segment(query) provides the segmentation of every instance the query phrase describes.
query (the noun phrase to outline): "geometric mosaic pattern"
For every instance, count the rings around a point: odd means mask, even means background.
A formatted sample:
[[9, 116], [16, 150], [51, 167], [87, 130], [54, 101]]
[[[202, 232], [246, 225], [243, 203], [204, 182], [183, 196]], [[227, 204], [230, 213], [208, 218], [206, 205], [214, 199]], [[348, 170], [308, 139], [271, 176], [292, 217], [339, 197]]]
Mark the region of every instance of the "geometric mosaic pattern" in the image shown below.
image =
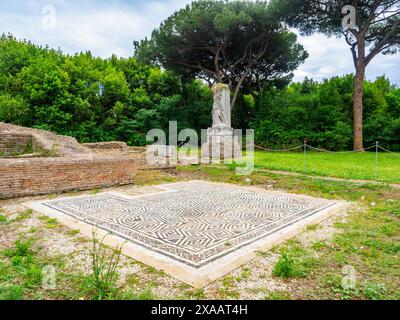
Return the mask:
[[62, 199], [42, 203], [46, 206], [103, 229], [149, 249], [167, 256], [193, 267], [198, 268], [233, 251], [237, 250], [274, 232], [335, 204], [323, 199], [314, 199], [300, 196], [251, 190], [244, 187], [234, 187], [204, 182], [189, 182], [169, 185], [171, 192], [142, 196], [132, 199], [121, 197], [111, 194], [103, 194], [74, 199]]

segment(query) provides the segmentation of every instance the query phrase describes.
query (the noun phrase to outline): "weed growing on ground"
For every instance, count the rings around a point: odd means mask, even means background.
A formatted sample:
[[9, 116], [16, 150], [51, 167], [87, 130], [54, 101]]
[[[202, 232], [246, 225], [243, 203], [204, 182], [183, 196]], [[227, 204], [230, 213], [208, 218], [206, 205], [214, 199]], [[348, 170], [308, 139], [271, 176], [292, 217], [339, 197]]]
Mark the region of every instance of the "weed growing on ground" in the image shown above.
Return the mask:
[[78, 235], [80, 232], [79, 230], [75, 230], [71, 229], [66, 232], [68, 236], [72, 236], [71, 237]]
[[17, 215], [18, 216], [11, 221], [16, 222], [22, 221], [28, 219], [32, 217], [33, 211], [32, 209], [28, 209], [21, 212]]
[[272, 275], [276, 277], [286, 278], [299, 276], [299, 274], [297, 270], [296, 271], [296, 266], [294, 260], [287, 251], [282, 251], [281, 256], [275, 265], [272, 272]]
[[8, 222], [8, 221], [7, 217], [6, 217], [0, 213], [0, 223], [4, 223]]
[[48, 217], [49, 216], [40, 216], [39, 219], [40, 220], [45, 223], [45, 227], [48, 229], [54, 229], [60, 227], [61, 225], [58, 221], [57, 219]]
[[22, 300], [23, 296], [23, 289], [21, 286], [15, 285], [10, 285], [6, 286], [0, 285], [0, 300]]
[[246, 266], [244, 266], [241, 271], [241, 272], [240, 276], [236, 277], [236, 281], [239, 282], [244, 281], [250, 278], [252, 274], [252, 272], [250, 268]]
[[201, 300], [206, 298], [206, 294], [204, 290], [202, 289], [193, 289], [189, 286], [188, 285], [189, 289], [185, 287], [186, 291], [183, 296], [178, 298], [178, 299], [189, 300], [187, 299], [194, 300]]
[[290, 293], [282, 291], [272, 291], [274, 292], [269, 292], [264, 298], [264, 300], [291, 300]]
[[385, 299], [386, 291], [387, 293], [386, 287], [384, 284], [378, 283], [376, 284], [368, 282], [365, 285], [364, 291], [364, 295], [370, 300], [381, 300]]
[[308, 276], [312, 270], [316, 268], [318, 264], [317, 258], [313, 256], [298, 244], [292, 244], [289, 240], [287, 243], [287, 247], [284, 247], [281, 251], [281, 256], [275, 265], [272, 271], [272, 275], [275, 277], [286, 278], [302, 278]]
[[237, 290], [237, 288], [234, 277], [230, 275], [226, 275], [222, 280], [222, 285], [220, 289], [219, 288], [219, 293], [222, 299], [231, 298], [235, 299], [239, 299], [240, 295], [240, 294]]
[[149, 286], [142, 291], [138, 293], [124, 292], [118, 297], [119, 299], [124, 300], [153, 300], [155, 299], [151, 286]]
[[0, 281], [2, 276], [6, 278], [10, 277], [17, 278], [23, 283], [20, 285], [13, 284], [11, 285], [1, 285], [0, 296], [4, 299], [21, 299], [25, 289], [31, 289], [36, 287], [41, 284], [42, 278], [42, 266], [38, 262], [36, 256], [36, 252], [33, 248], [33, 238], [26, 238], [22, 234], [15, 242], [13, 247], [2, 251], [2, 255], [10, 260], [8, 265], [5, 262], [0, 273]]
[[104, 243], [105, 239], [108, 235], [104, 236], [100, 241], [97, 238], [95, 231], [92, 232], [92, 246], [90, 252], [92, 263], [92, 272], [86, 279], [86, 284], [93, 300], [97, 300], [112, 299], [116, 291], [116, 285], [118, 278], [118, 273], [116, 272], [120, 259], [122, 251], [122, 246], [112, 250], [111, 256], [107, 254]]

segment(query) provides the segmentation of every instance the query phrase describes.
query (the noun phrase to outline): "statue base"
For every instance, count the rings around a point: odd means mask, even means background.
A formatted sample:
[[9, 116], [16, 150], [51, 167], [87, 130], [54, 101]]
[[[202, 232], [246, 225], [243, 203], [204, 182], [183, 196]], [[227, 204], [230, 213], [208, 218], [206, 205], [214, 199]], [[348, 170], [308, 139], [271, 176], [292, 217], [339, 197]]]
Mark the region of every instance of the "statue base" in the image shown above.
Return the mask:
[[221, 159], [226, 163], [232, 162], [233, 159], [240, 160], [242, 155], [241, 148], [238, 137], [234, 135], [234, 129], [230, 127], [213, 127], [208, 129], [207, 134], [207, 142], [202, 145], [202, 163], [220, 163]]

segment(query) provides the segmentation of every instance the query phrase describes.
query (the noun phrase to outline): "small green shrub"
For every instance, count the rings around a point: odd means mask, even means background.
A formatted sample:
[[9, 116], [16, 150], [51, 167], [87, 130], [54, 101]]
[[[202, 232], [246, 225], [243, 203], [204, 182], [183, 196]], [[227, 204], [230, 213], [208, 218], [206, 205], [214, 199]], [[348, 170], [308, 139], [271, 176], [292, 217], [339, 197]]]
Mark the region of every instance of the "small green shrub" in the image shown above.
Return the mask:
[[252, 273], [251, 269], [248, 267], [244, 266], [241, 271], [240, 276], [238, 276], [234, 279], [238, 282], [242, 282], [241, 281], [249, 279], [251, 277]]
[[[21, 282], [19, 286], [7, 286], [0, 295], [8, 299], [13, 299], [20, 300], [25, 289], [35, 289], [42, 284], [42, 269], [44, 262], [41, 263], [38, 259], [36, 252], [33, 248], [34, 238], [27, 238], [22, 234], [15, 242], [14, 247], [3, 251], [3, 255], [9, 258], [9, 262], [2, 267], [5, 271], [3, 276], [7, 279], [10, 277], [17, 277]], [[7, 280], [8, 283], [11, 280]]]
[[364, 290], [364, 295], [370, 300], [381, 300], [385, 299], [385, 295], [387, 291], [385, 285], [380, 283], [376, 284], [370, 283], [366, 283]]
[[26, 239], [25, 237], [21, 235], [15, 242], [15, 247], [11, 249], [7, 249], [4, 251], [4, 255], [12, 259], [15, 258], [30, 258], [33, 254], [32, 243], [33, 245], [33, 238]]
[[306, 277], [312, 270], [316, 268], [318, 264], [318, 260], [314, 257], [309, 254], [304, 248], [296, 244], [292, 244], [292, 245], [281, 250], [281, 256], [273, 268], [272, 275], [276, 277], [286, 278], [295, 277]]
[[78, 230], [70, 229], [72, 230], [68, 230], [67, 233], [67, 235], [72, 237], [73, 236], [77, 235], [81, 232]]
[[206, 298], [206, 294], [204, 290], [202, 289], [196, 289], [192, 290], [188, 290], [185, 294], [184, 299], [188, 299], [201, 300]]
[[132, 300], [154, 300], [154, 296], [152, 291], [151, 288], [146, 288], [146, 289], [138, 294], [134, 295]]
[[54, 218], [53, 218], [43, 215], [44, 216], [40, 216], [39, 219], [40, 220], [45, 223], [45, 227], [48, 229], [53, 229], [57, 228], [61, 226], [58, 220]]
[[327, 247], [327, 244], [325, 242], [321, 241], [318, 241], [314, 243], [313, 242], [312, 247], [313, 249], [319, 251]]
[[33, 214], [33, 210], [32, 209], [28, 209], [26, 210], [25, 210], [19, 213], [17, 217], [12, 220], [15, 222], [21, 221], [31, 218], [32, 214]]
[[118, 299], [123, 300], [154, 300], [155, 298], [151, 288], [151, 285], [144, 290], [138, 293], [126, 292], [122, 292], [122, 293], [118, 295]]
[[15, 255], [25, 257], [30, 255], [33, 253], [32, 246], [33, 242], [33, 238], [25, 239], [25, 238], [21, 236], [20, 238], [16, 240], [15, 245]]
[[193, 297], [194, 298], [198, 300], [205, 299], [206, 295], [203, 289], [197, 289], [195, 290], [194, 290], [192, 295]]
[[296, 277], [297, 273], [295, 269], [295, 264], [294, 260], [289, 254], [287, 251], [282, 252], [282, 253], [280, 258], [273, 268], [272, 275], [276, 277], [287, 278], [292, 277]]
[[269, 292], [264, 298], [264, 300], [290, 300], [291, 298], [290, 294], [288, 292], [280, 291], [276, 291], [274, 292]]
[[42, 284], [42, 266], [36, 263], [31, 263], [26, 270], [25, 274], [26, 278], [25, 286], [29, 288], [34, 288]]
[[13, 285], [9, 286], [4, 286], [0, 285], [0, 300], [22, 300], [23, 296], [23, 288], [20, 286]]

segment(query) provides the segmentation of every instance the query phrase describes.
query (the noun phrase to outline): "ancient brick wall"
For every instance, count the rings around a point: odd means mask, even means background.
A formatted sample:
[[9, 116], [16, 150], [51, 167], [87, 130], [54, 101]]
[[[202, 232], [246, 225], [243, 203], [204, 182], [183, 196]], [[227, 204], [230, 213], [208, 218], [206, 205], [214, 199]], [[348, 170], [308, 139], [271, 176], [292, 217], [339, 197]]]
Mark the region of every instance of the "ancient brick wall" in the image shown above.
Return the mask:
[[33, 139], [31, 135], [25, 134], [10, 134], [0, 133], [0, 156], [3, 155], [8, 156], [6, 155], [11, 155], [29, 152], [32, 147]]
[[137, 165], [135, 161], [126, 157], [106, 158], [95, 158], [82, 159], [78, 158], [44, 158], [22, 159], [0, 159], [0, 199], [34, 195], [56, 193], [77, 190], [85, 190], [133, 183], [135, 175], [137, 171]]
[[88, 154], [92, 151], [90, 149], [84, 146], [79, 144], [75, 138], [71, 137], [58, 135], [47, 131], [19, 126], [11, 124], [5, 123], [0, 122], [0, 134], [3, 135], [9, 135], [9, 134], [18, 136], [25, 135], [31, 136], [33, 138], [34, 144], [42, 150], [60, 156], [75, 156], [78, 154]]
[[124, 142], [113, 141], [111, 142], [89, 143], [86, 143], [82, 145], [89, 148], [92, 150], [99, 151], [114, 151], [129, 152], [129, 146]]

